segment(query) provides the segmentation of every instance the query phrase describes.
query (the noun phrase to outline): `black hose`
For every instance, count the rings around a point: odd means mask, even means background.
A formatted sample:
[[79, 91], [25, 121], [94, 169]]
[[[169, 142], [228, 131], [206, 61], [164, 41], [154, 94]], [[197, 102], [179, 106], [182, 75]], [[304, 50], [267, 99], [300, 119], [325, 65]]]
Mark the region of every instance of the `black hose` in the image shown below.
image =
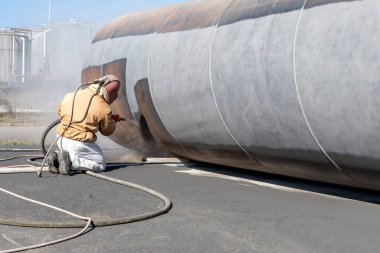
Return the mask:
[[60, 119], [56, 119], [58, 120], [53, 121], [44, 131], [42, 134], [40, 142], [41, 148], [44, 155], [46, 155], [47, 152], [45, 146], [45, 140], [47, 135], [53, 127], [59, 124], [60, 123]]
[[[85, 171], [85, 174], [104, 180], [146, 192], [159, 199], [164, 202], [164, 206], [157, 210], [143, 214], [112, 219], [93, 219], [93, 226], [96, 227], [109, 226], [130, 223], [144, 220], [152, 218], [166, 213], [171, 209], [172, 205], [171, 201], [166, 196], [151, 189], [143, 186], [126, 181], [98, 174], [91, 171]], [[0, 218], [0, 224], [12, 226], [28, 227], [47, 228], [75, 228], [84, 227], [87, 223], [83, 221], [57, 222], [24, 219], [20, 218], [6, 219]], [[60, 122], [60, 120], [56, 120], [47, 127], [43, 134], [41, 138], [41, 147], [44, 154], [46, 154], [45, 144], [45, 139], [50, 130], [56, 125]], [[37, 157], [28, 159], [28, 163], [35, 165], [41, 166], [41, 163], [34, 161], [37, 159], [42, 159], [45, 157]]]

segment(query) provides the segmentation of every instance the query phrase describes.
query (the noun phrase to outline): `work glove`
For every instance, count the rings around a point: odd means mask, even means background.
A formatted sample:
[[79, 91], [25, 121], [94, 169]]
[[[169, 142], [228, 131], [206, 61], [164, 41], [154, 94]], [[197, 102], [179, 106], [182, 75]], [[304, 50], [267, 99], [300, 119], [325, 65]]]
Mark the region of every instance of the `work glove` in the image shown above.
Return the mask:
[[117, 115], [111, 115], [111, 120], [112, 118], [115, 122], [116, 123], [120, 121], [125, 121], [126, 119], [120, 116], [118, 115], [120, 114], [115, 114]]
[[112, 118], [115, 122], [116, 123], [120, 121], [121, 121], [121, 116], [120, 118], [119, 114], [115, 114], [117, 115], [111, 115], [111, 120]]

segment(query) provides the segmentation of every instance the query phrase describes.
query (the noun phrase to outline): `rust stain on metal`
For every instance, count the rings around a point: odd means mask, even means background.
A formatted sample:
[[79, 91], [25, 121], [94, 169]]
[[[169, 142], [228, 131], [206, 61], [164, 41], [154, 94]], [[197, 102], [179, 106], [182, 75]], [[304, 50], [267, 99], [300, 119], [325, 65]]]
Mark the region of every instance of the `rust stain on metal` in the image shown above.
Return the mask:
[[165, 18], [178, 6], [176, 5], [168, 7], [157, 10], [152, 10], [133, 14], [124, 19], [116, 28], [111, 38], [115, 38], [127, 36], [138, 35], [150, 34], [156, 32], [160, 27]]
[[127, 119], [125, 122], [121, 122], [117, 124], [115, 131], [110, 137], [112, 140], [121, 145], [136, 150], [140, 152], [145, 153], [150, 149], [142, 137], [140, 125], [135, 120], [130, 108], [126, 94], [126, 79], [125, 72], [127, 63], [127, 59], [123, 58], [102, 65], [102, 76], [110, 74], [116, 75], [119, 79], [121, 83], [121, 87], [119, 91], [119, 97], [111, 104], [111, 108], [114, 114], [118, 114], [123, 117]]
[[101, 77], [101, 67], [99, 66], [90, 66], [92, 67], [88, 67], [82, 70], [81, 77], [81, 83], [84, 83], [89, 82], [100, 77]]
[[116, 75], [119, 79], [121, 83], [121, 87], [119, 91], [119, 96], [114, 102], [111, 106], [112, 110], [116, 112], [121, 116], [125, 118], [130, 120], [134, 119], [128, 101], [126, 94], [126, 84], [125, 71], [127, 59], [124, 58], [110, 62], [101, 66], [92, 66], [82, 70], [82, 83], [88, 82], [103, 76], [110, 74]]
[[179, 8], [175, 9], [175, 11], [169, 15], [171, 16], [166, 22], [163, 27], [159, 32], [163, 33], [188, 30], [205, 28], [211, 26], [216, 25], [219, 19], [228, 5], [230, 1], [228, 0], [217, 0], [212, 1], [192, 2], [185, 3]]
[[123, 58], [104, 64], [101, 66], [92, 66], [87, 68], [82, 71], [82, 82], [88, 82], [108, 74], [113, 74], [117, 76], [121, 83], [121, 87], [119, 91], [119, 96], [111, 105], [112, 112], [121, 116], [127, 119], [125, 122], [118, 123], [114, 133], [110, 137], [112, 140], [121, 145], [127, 147], [145, 154], [151, 154], [152, 147], [146, 143], [142, 137], [140, 126], [135, 120], [130, 109], [130, 108], [126, 94], [126, 81], [125, 72], [127, 61], [127, 59]]
[[163, 124], [159, 116], [158, 115], [153, 103], [149, 88], [149, 84], [147, 79], [142, 79], [137, 82], [134, 88], [137, 101], [140, 110], [140, 114], [144, 117], [154, 138], [159, 146], [163, 146], [167, 150], [173, 153], [180, 155], [186, 153], [185, 151], [176, 141], [169, 133]]
[[115, 38], [127, 36], [150, 34], [159, 30], [162, 25], [163, 27], [159, 32], [161, 33], [203, 28], [215, 25], [219, 18], [226, 8], [230, 0], [211, 0], [213, 1], [196, 2], [192, 2], [170, 6], [165, 8], [137, 13], [126, 16], [120, 17], [104, 26], [98, 33], [92, 43], [111, 38]]
[[[249, 0], [235, 0], [231, 2], [228, 0], [211, 0], [207, 1], [194, 1], [175, 5], [159, 9], [141, 12], [120, 17], [108, 23], [98, 32], [92, 43], [112, 38], [117, 38], [127, 36], [150, 34], [156, 32], [162, 33], [188, 30], [205, 28], [216, 25], [221, 15], [226, 11], [226, 14], [219, 24], [220, 26], [229, 24], [248, 19], [253, 19], [265, 16], [299, 10], [303, 6], [304, 0], [285, 0], [281, 1], [271, 0], [261, 0], [257, 1]], [[318, 6], [341, 2], [359, 1], [357, 0], [314, 0], [307, 2], [305, 8], [312, 8]]]
[[130, 120], [134, 120], [129, 104], [128, 99], [126, 95], [126, 81], [125, 72], [127, 61], [126, 57], [122, 59], [119, 59], [103, 65], [102, 68], [102, 76], [111, 74], [116, 75], [119, 79], [121, 83], [121, 86], [119, 92], [119, 96], [111, 105], [112, 110], [116, 112], [121, 116], [125, 118]]
[[114, 31], [120, 24], [123, 20], [127, 18], [128, 15], [124, 15], [124, 16], [119, 17], [112, 21], [106, 24], [96, 35], [92, 42], [93, 43], [103, 40], [109, 39], [113, 35]]
[[158, 147], [155, 141], [144, 138], [140, 124], [132, 114], [126, 94], [126, 80], [125, 71], [127, 63], [127, 59], [123, 58], [104, 64], [101, 66], [93, 66], [86, 68], [82, 71], [82, 82], [88, 82], [105, 75], [112, 74], [117, 76], [120, 80], [121, 84], [121, 88], [119, 92], [119, 97], [111, 105], [112, 112], [121, 116], [127, 119], [126, 121], [118, 123], [114, 133], [110, 137], [112, 140], [121, 145], [139, 152], [144, 155], [158, 157], [162, 155], [167, 157], [167, 152], [161, 149], [163, 147]]

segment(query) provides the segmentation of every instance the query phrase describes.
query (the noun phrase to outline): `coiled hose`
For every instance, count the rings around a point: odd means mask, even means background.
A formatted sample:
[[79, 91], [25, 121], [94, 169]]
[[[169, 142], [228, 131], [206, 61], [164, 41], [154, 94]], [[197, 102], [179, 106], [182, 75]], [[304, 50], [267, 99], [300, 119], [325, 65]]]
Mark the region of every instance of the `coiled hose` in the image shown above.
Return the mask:
[[[84, 173], [90, 176], [94, 177], [117, 184], [123, 185], [131, 188], [143, 191], [161, 200], [165, 204], [160, 209], [150, 212], [138, 215], [124, 217], [122, 218], [108, 219], [100, 218], [96, 219], [92, 219], [92, 225], [96, 227], [109, 226], [130, 223], [144, 220], [152, 218], [168, 212], [171, 208], [172, 204], [169, 198], [164, 195], [149, 188], [130, 182], [95, 173], [90, 171], [85, 171]], [[0, 224], [14, 226], [28, 227], [45, 228], [75, 228], [84, 227], [86, 224], [86, 222], [78, 220], [77, 221], [57, 222], [34, 220], [16, 219], [18, 218], [10, 219], [6, 219], [0, 218]], [[46, 155], [45, 143], [45, 139], [50, 130], [60, 122], [60, 120], [56, 120], [49, 125], [43, 133], [41, 139], [41, 148], [44, 155]], [[38, 159], [42, 159], [45, 157], [37, 157], [28, 159], [28, 163], [33, 165], [40, 166], [42, 164], [34, 160]]]

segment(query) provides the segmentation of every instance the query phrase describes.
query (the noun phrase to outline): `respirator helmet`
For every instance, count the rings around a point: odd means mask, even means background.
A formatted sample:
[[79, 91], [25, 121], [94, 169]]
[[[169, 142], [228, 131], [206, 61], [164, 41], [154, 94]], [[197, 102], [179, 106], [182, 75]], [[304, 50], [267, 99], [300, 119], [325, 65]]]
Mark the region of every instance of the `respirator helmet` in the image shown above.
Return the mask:
[[118, 97], [118, 92], [120, 88], [121, 85], [119, 79], [114, 75], [107, 75], [100, 78], [87, 83], [86, 84], [90, 85], [95, 88], [96, 88], [96, 92], [101, 96], [110, 104]]

